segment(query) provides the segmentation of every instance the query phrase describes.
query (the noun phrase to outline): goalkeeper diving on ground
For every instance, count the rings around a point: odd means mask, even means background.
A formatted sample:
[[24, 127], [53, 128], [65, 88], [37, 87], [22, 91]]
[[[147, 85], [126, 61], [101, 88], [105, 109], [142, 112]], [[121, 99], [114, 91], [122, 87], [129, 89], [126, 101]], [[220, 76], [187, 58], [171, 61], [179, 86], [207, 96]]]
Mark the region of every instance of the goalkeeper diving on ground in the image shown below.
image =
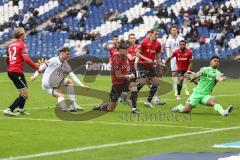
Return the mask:
[[211, 96], [211, 93], [217, 82], [221, 82], [227, 78], [217, 69], [220, 63], [220, 57], [216, 56], [212, 56], [210, 62], [210, 66], [201, 68], [197, 73], [191, 72], [193, 71], [188, 71], [187, 75], [188, 79], [198, 85], [193, 89], [193, 91], [191, 95], [188, 99], [185, 105], [180, 104], [170, 110], [173, 112], [190, 113], [192, 109], [196, 107], [199, 103], [204, 105], [213, 107], [215, 111], [217, 111], [220, 115], [225, 116], [226, 116], [233, 110], [233, 106], [231, 104], [228, 108], [224, 109], [219, 103], [218, 104], [215, 98]]

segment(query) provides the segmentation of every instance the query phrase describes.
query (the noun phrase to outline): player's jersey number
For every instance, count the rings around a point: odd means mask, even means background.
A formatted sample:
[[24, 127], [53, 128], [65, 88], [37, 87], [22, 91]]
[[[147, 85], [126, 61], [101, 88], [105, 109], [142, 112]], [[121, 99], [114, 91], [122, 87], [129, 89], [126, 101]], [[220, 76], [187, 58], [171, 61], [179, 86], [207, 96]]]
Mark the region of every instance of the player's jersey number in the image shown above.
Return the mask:
[[10, 62], [11, 61], [15, 61], [16, 59], [16, 54], [17, 48], [14, 46], [8, 49], [9, 57]]

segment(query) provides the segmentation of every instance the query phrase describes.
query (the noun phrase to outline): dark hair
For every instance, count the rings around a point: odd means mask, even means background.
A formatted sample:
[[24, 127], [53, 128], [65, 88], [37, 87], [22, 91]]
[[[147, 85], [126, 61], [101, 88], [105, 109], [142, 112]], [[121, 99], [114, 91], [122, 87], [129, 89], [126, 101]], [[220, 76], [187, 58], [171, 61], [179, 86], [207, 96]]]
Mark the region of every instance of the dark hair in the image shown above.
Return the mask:
[[130, 46], [129, 45], [128, 41], [122, 41], [124, 40], [120, 41], [119, 45], [119, 49], [126, 49]]
[[152, 29], [148, 32], [150, 33], [151, 33], [151, 34], [155, 32], [159, 32], [160, 31], [156, 29]]
[[70, 54], [70, 48], [68, 47], [63, 47], [59, 50], [60, 54], [62, 52], [69, 52]]
[[178, 31], [178, 27], [175, 25], [174, 25], [170, 27], [169, 30], [170, 31], [174, 28], [176, 28]]
[[112, 39], [113, 38], [118, 38], [120, 36], [116, 35], [113, 35]]
[[184, 42], [186, 44], [187, 43], [186, 40], [182, 40], [178, 43], [181, 44], [179, 43]]
[[128, 35], [128, 39], [130, 36], [136, 36], [134, 35], [136, 34], [132, 33]]
[[221, 58], [219, 56], [215, 55], [210, 58], [212, 61], [212, 59], [216, 59], [221, 60]]

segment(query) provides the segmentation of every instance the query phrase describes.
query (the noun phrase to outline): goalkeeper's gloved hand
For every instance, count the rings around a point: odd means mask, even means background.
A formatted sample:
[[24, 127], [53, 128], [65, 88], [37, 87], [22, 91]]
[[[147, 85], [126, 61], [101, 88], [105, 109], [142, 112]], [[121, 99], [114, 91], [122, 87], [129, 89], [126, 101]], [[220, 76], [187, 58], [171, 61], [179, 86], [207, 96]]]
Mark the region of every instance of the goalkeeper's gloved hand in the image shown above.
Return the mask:
[[195, 78], [196, 73], [189, 70], [188, 69], [186, 76], [188, 80], [193, 81]]
[[225, 77], [223, 73], [221, 74], [220, 75], [216, 77], [216, 80], [219, 82], [221, 82], [227, 79], [226, 76]]

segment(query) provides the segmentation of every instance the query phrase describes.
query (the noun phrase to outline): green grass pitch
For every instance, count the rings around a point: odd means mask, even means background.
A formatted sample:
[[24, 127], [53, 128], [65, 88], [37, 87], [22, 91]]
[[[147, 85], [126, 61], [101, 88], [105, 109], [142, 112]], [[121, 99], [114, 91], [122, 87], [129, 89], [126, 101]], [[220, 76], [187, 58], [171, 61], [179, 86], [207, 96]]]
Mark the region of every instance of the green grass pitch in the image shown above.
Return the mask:
[[[130, 109], [125, 105], [119, 105], [115, 112], [87, 121], [61, 121], [55, 116], [54, 107], [56, 103], [56, 99], [42, 90], [40, 77], [34, 82], [28, 82], [30, 95], [25, 106], [26, 110], [32, 114], [15, 117], [7, 117], [2, 114], [2, 110], [9, 106], [18, 94], [11, 81], [9, 81], [6, 73], [0, 74], [0, 108], [1, 112], [0, 117], [0, 159], [23, 159], [28, 159], [71, 160], [75, 159], [94, 160], [135, 159], [161, 153], [180, 152], [236, 152], [240, 149], [224, 149], [212, 148], [213, 144], [218, 144], [236, 141], [240, 140], [240, 120], [239, 118], [240, 110], [239, 106], [240, 102], [240, 81], [236, 79], [230, 79], [220, 84], [217, 84], [212, 95], [216, 96], [218, 102], [226, 108], [229, 104], [233, 104], [235, 108], [233, 112], [230, 116], [224, 117], [219, 116], [212, 108], [199, 105], [197, 108], [192, 111], [191, 118], [187, 120], [159, 119], [147, 119], [143, 117], [130, 117]], [[144, 98], [139, 98], [138, 106], [143, 115], [150, 113], [162, 113], [166, 115], [171, 115], [170, 108], [175, 106], [179, 103], [184, 103], [187, 97], [183, 94], [184, 99], [179, 102], [176, 101], [172, 91], [159, 97], [165, 99], [168, 105], [163, 106], [159, 106], [154, 109], [145, 108], [143, 105]], [[106, 91], [110, 91], [110, 76], [99, 76], [95, 83], [87, 84], [92, 88]], [[85, 108], [85, 112], [91, 110], [93, 106], [101, 102], [99, 99], [80, 96], [76, 96], [77, 102]], [[171, 82], [169, 78], [163, 78], [164, 81]], [[194, 84], [189, 84], [189, 90], [193, 88]], [[25, 74], [28, 81], [31, 74]], [[187, 117], [188, 115], [181, 115]]]

